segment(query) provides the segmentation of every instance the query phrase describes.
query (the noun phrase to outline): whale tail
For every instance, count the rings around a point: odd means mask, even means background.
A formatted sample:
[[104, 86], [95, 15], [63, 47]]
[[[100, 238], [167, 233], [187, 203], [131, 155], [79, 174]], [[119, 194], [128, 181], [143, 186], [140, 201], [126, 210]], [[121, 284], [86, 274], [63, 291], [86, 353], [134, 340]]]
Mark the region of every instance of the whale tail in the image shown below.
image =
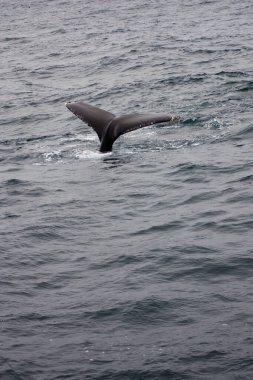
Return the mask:
[[176, 120], [179, 117], [166, 114], [141, 114], [137, 113], [118, 117], [111, 113], [83, 102], [73, 102], [69, 103], [66, 103], [66, 107], [79, 118], [93, 128], [97, 134], [101, 143], [100, 148], [100, 152], [107, 152], [112, 150], [112, 146], [116, 139], [123, 134], [150, 125], [158, 123]]

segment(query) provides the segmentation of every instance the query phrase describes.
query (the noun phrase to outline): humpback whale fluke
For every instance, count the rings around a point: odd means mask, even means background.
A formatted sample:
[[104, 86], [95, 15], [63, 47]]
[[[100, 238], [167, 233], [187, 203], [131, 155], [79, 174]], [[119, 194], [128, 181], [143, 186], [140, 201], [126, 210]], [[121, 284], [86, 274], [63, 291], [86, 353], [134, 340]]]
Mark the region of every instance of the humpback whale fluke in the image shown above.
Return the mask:
[[79, 118], [93, 128], [97, 134], [100, 140], [100, 152], [108, 152], [112, 150], [112, 146], [116, 139], [123, 134], [147, 126], [158, 123], [176, 120], [179, 116], [174, 116], [167, 114], [142, 114], [138, 113], [126, 115], [118, 117], [111, 113], [83, 102], [72, 102], [66, 103], [66, 107]]

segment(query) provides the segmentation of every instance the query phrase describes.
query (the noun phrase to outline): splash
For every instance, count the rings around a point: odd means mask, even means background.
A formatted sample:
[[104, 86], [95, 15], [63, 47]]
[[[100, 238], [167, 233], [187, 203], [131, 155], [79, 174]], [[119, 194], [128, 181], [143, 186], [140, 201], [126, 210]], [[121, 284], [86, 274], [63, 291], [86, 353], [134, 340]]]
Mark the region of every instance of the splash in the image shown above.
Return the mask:
[[82, 151], [76, 151], [75, 156], [76, 159], [85, 160], [102, 159], [104, 158], [112, 155], [112, 152], [104, 153], [99, 152], [97, 151], [86, 150]]

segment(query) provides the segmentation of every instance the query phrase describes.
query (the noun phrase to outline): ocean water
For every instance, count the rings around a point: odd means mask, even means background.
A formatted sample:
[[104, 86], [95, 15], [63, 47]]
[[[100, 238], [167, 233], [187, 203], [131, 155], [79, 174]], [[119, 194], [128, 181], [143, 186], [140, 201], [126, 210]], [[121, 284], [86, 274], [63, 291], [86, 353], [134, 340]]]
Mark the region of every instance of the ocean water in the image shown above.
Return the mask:
[[[0, 378], [4, 380], [82, 380], [121, 380], [200, 379], [247, 380], [253, 378], [253, 191], [253, 68], [253, 8], [251, 0], [175, 0], [89, 1], [41, 0], [35, 1], [1, 0], [0, 28], [1, 78], [0, 104], [0, 259]], [[68, 111], [64, 102], [82, 100], [119, 115], [134, 112], [169, 112], [182, 115], [180, 121], [151, 126], [125, 135], [115, 142], [113, 153], [99, 154], [99, 142], [95, 132]]]

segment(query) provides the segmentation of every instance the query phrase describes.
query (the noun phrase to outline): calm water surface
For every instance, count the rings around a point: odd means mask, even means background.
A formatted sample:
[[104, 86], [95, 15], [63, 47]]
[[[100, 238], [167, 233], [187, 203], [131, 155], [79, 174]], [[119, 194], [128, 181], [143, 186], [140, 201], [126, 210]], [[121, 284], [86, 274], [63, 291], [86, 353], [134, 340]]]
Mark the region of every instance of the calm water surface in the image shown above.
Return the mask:
[[[253, 192], [253, 114], [252, 109], [253, 91], [253, 9], [251, 1], [158, 0], [108, 1], [32, 1], [2, 0], [0, 20], [1, 83], [0, 146], [0, 285], [0, 378], [4, 380], [85, 379], [115, 380], [196, 379], [249, 380], [253, 375], [253, 293], [252, 289], [253, 261]], [[117, 139], [112, 154], [100, 154], [98, 138], [95, 133], [66, 109], [65, 101], [83, 100], [119, 115], [132, 112], [169, 112], [181, 115], [181, 121], [148, 127]]]

